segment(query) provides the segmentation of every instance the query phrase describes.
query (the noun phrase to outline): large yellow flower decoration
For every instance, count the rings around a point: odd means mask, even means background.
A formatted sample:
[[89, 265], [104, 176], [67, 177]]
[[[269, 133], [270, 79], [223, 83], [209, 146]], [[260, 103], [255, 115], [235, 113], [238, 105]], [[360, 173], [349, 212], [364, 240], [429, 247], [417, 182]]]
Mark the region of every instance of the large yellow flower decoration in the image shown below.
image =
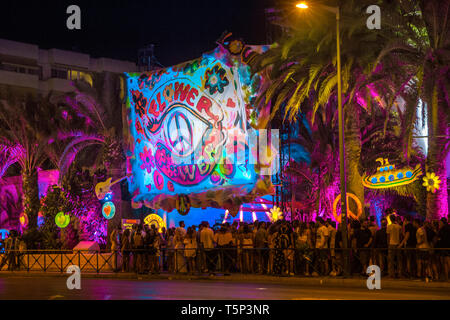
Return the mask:
[[276, 206], [275, 206], [271, 209], [270, 210], [270, 216], [273, 222], [278, 221], [276, 220], [282, 219], [282, 212], [280, 208]]
[[423, 182], [424, 180], [423, 186], [426, 187], [428, 192], [430, 192], [435, 193], [438, 188], [439, 190], [441, 181], [439, 178], [434, 172], [430, 173], [428, 172], [427, 171], [426, 176], [423, 177]]

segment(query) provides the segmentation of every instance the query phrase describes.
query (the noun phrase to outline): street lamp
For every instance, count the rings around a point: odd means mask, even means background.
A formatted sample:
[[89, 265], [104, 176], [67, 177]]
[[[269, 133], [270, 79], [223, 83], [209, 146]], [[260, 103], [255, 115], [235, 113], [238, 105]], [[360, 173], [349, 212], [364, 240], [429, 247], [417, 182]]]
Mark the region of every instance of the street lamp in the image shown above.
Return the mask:
[[[339, 148], [340, 170], [340, 182], [341, 204], [341, 221], [343, 228], [343, 236], [344, 262], [344, 274], [348, 276], [348, 252], [346, 249], [348, 248], [347, 211], [346, 183], [345, 174], [344, 136], [343, 123], [342, 89], [341, 78], [340, 40], [339, 26], [340, 22], [340, 11], [339, 7], [333, 7], [319, 4], [315, 7], [321, 8], [327, 11], [334, 13], [336, 17], [336, 35], [337, 57], [338, 99], [338, 110], [339, 132]], [[296, 5], [297, 8], [302, 9], [306, 9], [310, 7], [306, 3], [302, 2]]]
[[309, 7], [304, 3], [300, 3], [295, 6], [298, 8], [305, 9]]

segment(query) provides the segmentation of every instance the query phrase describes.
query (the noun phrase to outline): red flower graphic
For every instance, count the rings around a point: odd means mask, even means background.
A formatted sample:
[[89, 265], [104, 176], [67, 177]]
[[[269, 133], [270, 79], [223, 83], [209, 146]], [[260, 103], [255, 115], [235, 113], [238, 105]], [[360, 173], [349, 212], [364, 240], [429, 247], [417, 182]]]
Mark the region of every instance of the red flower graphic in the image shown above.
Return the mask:
[[144, 135], [145, 134], [140, 122], [138, 119], [136, 119], [135, 126], [137, 133], [140, 134]]
[[142, 92], [141, 92], [137, 90], [133, 90], [131, 91], [132, 95], [132, 99], [135, 105], [135, 110], [137, 114], [141, 117], [146, 114], [146, 108], [148, 103], [147, 99], [143, 96]]
[[146, 147], [145, 145], [142, 153], [140, 153], [140, 158], [142, 162], [140, 168], [143, 169], [147, 170], [148, 173], [151, 173], [151, 169], [155, 166], [154, 164], [154, 160], [151, 149]]

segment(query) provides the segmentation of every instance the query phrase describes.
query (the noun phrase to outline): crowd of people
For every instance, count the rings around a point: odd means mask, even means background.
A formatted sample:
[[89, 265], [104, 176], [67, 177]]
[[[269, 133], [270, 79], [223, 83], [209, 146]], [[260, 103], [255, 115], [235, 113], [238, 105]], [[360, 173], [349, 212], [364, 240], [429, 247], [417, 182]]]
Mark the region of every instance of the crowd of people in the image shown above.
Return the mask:
[[162, 270], [177, 273], [211, 273], [222, 272], [226, 274], [234, 272], [268, 274], [276, 275], [337, 276], [344, 273], [344, 257], [349, 256], [351, 274], [359, 273], [365, 276], [368, 265], [378, 265], [384, 276], [395, 278], [416, 278], [448, 281], [450, 266], [450, 227], [446, 218], [442, 218], [438, 221], [423, 221], [417, 218], [398, 216], [389, 208], [379, 227], [372, 216], [362, 221], [353, 220], [348, 223], [348, 249], [344, 251], [343, 224], [338, 224], [330, 219], [326, 220], [318, 217], [315, 222], [290, 221], [282, 220], [272, 223], [261, 222], [224, 224], [211, 228], [208, 222], [203, 222], [198, 226], [193, 225], [186, 229], [183, 221], [179, 222], [179, 227], [159, 231], [153, 226], [138, 226], [122, 231], [119, 227], [111, 233], [111, 250], [122, 257], [121, 270], [142, 273], [158, 273]]
[[23, 265], [24, 267], [23, 255], [26, 250], [26, 244], [22, 236], [15, 230], [11, 230], [10, 235], [4, 241], [2, 240], [0, 244], [1, 251], [4, 253], [0, 262], [0, 272], [6, 264], [7, 266], [7, 270], [12, 271], [16, 270], [20, 270]]

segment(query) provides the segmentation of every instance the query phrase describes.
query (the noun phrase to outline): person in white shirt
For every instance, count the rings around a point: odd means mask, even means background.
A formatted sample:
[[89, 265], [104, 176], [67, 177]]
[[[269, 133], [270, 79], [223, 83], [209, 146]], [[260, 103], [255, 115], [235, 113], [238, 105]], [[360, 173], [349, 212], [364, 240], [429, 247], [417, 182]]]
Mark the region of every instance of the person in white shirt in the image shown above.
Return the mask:
[[[402, 270], [402, 259], [401, 252], [399, 248], [401, 241], [400, 237], [402, 233], [402, 227], [398, 224], [395, 216], [392, 213], [389, 217], [391, 224], [388, 225], [386, 231], [387, 235], [388, 249], [388, 267], [389, 277], [396, 277], [396, 275], [401, 276]], [[395, 262], [397, 267], [395, 269]]]
[[417, 251], [417, 275], [420, 279], [423, 277], [422, 273], [425, 272], [425, 277], [432, 273], [431, 272], [428, 261], [429, 261], [429, 252], [430, 244], [428, 243], [426, 231], [420, 219], [414, 219], [414, 225], [417, 229], [416, 234], [417, 246], [416, 244], [417, 249], [422, 249]]
[[[322, 275], [328, 275], [328, 250], [324, 250], [328, 248], [329, 231], [323, 219], [319, 217], [317, 220], [318, 227], [316, 235], [316, 253], [317, 257], [316, 262], [316, 270], [321, 270]], [[318, 275], [316, 271], [312, 275], [317, 276]]]
[[186, 235], [186, 229], [184, 229], [185, 223], [184, 225], [184, 221], [180, 221], [179, 223], [179, 227], [175, 229], [174, 243], [174, 247], [176, 254], [176, 272], [187, 273], [187, 267], [185, 258], [184, 253], [184, 239]]
[[213, 230], [209, 228], [209, 224], [210, 223], [206, 222], [204, 224], [204, 228], [201, 230], [200, 235], [200, 241], [206, 257], [207, 272], [210, 272], [212, 275], [215, 268], [215, 255], [214, 246], [214, 234]]
[[330, 275], [335, 276], [336, 276], [337, 272], [336, 253], [334, 249], [336, 248], [335, 243], [337, 230], [336, 229], [336, 225], [335, 221], [329, 221], [328, 223], [329, 239], [329, 243], [331, 259], [331, 266], [332, 270], [330, 274]]

